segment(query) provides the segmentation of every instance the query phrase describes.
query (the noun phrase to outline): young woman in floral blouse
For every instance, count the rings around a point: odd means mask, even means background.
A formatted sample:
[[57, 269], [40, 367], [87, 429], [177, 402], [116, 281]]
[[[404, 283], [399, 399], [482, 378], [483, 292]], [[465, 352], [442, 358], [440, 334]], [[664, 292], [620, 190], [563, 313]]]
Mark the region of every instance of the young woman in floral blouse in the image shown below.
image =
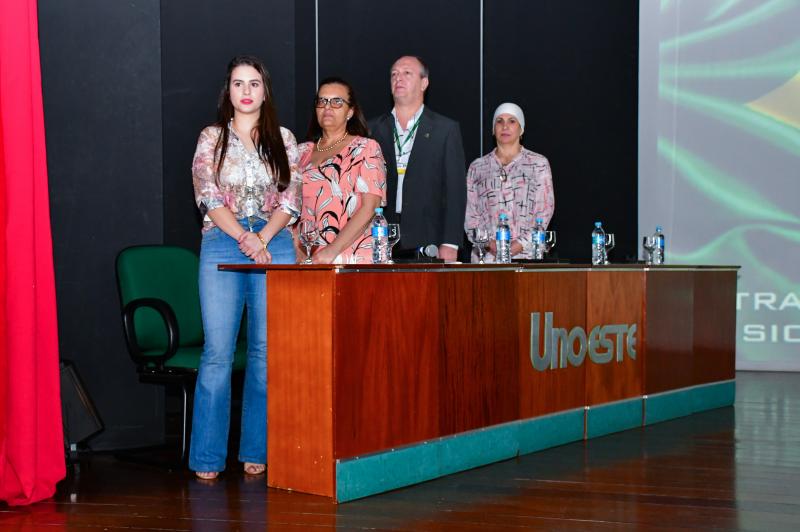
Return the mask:
[[300, 164], [303, 174], [303, 204], [301, 220], [313, 220], [319, 232], [318, 246], [312, 258], [313, 263], [372, 263], [370, 224], [375, 208], [386, 204], [386, 165], [378, 142], [368, 138], [368, 128], [352, 87], [344, 79], [328, 78], [321, 82], [314, 101], [315, 111], [310, 123], [308, 137], [311, 141], [299, 145]]
[[239, 457], [247, 474], [263, 474], [266, 461], [266, 288], [264, 274], [217, 271], [219, 263], [294, 263], [295, 255], [290, 232], [285, 228], [299, 216], [302, 179], [297, 167], [298, 153], [295, 139], [290, 131], [279, 126], [272, 99], [271, 81], [263, 63], [255, 57], [239, 56], [230, 62], [219, 102], [217, 122], [201, 131], [192, 165], [195, 199], [203, 218], [199, 284], [205, 341], [196, 384], [189, 465], [201, 479], [215, 479], [225, 466], [229, 425], [232, 364], [243, 308], [247, 307], [248, 346], [243, 401]]
[[[507, 215], [511, 232], [511, 257], [516, 258], [532, 258], [531, 231], [537, 218], [542, 218], [546, 229], [554, 211], [554, 196], [552, 178], [549, 161], [543, 156], [521, 146], [521, 137], [524, 132], [525, 121], [522, 109], [513, 103], [503, 103], [495, 110], [493, 121], [493, 131], [497, 147], [486, 155], [473, 161], [468, 170], [467, 179], [467, 204], [465, 218], [465, 229], [467, 233], [474, 228], [486, 228], [492, 235], [502, 212]], [[486, 261], [493, 262], [496, 250], [495, 241], [490, 239]], [[473, 253], [472, 261], [477, 263], [477, 255]]]

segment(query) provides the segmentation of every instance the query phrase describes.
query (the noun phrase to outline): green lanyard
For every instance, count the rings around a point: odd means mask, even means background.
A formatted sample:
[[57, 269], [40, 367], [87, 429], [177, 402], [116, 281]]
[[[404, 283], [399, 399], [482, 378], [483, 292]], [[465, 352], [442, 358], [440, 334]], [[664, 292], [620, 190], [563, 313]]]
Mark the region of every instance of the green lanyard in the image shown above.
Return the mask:
[[414, 137], [415, 132], [420, 122], [421, 117], [420, 116], [405, 138], [401, 144], [399, 136], [395, 122], [393, 129], [395, 144], [398, 150], [397, 157], [401, 157], [403, 154], [403, 147], [407, 144], [410, 139]]

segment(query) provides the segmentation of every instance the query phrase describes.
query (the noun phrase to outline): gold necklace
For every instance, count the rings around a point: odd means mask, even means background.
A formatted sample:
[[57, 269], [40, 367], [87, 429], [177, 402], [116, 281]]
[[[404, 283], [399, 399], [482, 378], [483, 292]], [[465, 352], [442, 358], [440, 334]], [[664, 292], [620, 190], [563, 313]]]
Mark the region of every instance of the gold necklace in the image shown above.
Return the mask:
[[320, 144], [323, 137], [319, 138], [316, 144], [316, 152], [323, 152], [328, 151], [332, 149], [344, 141], [348, 134], [349, 133], [345, 132], [344, 136], [335, 142], [324, 148], [320, 148]]

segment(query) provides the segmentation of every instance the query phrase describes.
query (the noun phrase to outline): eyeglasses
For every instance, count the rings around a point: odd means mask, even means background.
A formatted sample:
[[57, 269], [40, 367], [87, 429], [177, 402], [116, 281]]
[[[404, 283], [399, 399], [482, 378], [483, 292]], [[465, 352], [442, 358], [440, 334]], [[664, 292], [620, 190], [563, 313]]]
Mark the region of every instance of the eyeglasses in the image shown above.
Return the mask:
[[350, 102], [340, 97], [336, 97], [328, 98], [319, 97], [314, 100], [316, 108], [325, 108], [329, 103], [332, 108], [337, 109], [341, 108], [345, 104], [350, 104]]

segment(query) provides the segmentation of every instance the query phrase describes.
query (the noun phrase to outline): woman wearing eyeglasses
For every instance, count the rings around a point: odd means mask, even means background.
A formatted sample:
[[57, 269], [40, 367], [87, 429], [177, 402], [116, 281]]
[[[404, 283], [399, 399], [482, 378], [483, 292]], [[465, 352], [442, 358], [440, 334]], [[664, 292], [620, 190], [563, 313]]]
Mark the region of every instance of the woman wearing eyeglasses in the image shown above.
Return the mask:
[[[501, 212], [507, 215], [511, 232], [511, 257], [519, 259], [532, 259], [531, 232], [537, 218], [542, 218], [546, 229], [554, 212], [554, 193], [550, 165], [545, 157], [523, 147], [520, 140], [526, 126], [522, 109], [514, 103], [503, 103], [496, 109], [493, 119], [493, 132], [497, 147], [484, 156], [473, 161], [468, 170], [467, 179], [467, 202], [465, 218], [465, 228], [468, 234], [474, 228], [487, 228], [492, 235]], [[495, 241], [490, 238], [489, 249], [484, 261], [493, 262], [496, 251]], [[472, 261], [477, 262], [477, 255], [473, 253]]]
[[372, 240], [369, 227], [375, 208], [386, 204], [386, 164], [377, 141], [368, 138], [366, 121], [350, 84], [339, 78], [327, 78], [320, 83], [314, 102], [315, 112], [310, 122], [307, 142], [299, 145], [300, 165], [303, 176], [303, 203], [301, 221], [310, 220], [315, 223], [318, 235], [312, 261], [318, 264], [341, 263], [372, 263]]

